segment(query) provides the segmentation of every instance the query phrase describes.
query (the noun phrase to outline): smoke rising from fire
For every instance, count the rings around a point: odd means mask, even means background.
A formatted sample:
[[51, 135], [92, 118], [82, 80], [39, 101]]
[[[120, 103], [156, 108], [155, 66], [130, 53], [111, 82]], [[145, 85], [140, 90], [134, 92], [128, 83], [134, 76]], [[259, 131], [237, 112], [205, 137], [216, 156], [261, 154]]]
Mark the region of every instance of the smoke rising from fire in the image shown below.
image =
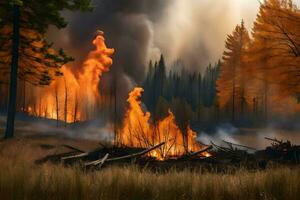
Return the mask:
[[224, 41], [227, 34], [231, 32], [235, 25], [243, 18], [247, 26], [250, 27], [256, 15], [259, 3], [253, 0], [213, 0], [191, 0], [187, 1], [179, 0], [102, 0], [92, 2], [96, 9], [91, 13], [87, 13], [65, 14], [70, 22], [68, 28], [60, 33], [50, 31], [51, 40], [58, 41], [65, 46], [67, 51], [77, 59], [77, 63], [81, 63], [84, 58], [82, 55], [90, 50], [89, 43], [93, 32], [98, 28], [103, 29], [107, 34], [107, 39], [109, 44], [117, 49], [114, 59], [115, 63], [111, 73], [104, 77], [108, 82], [111, 80], [110, 76], [117, 76], [118, 81], [123, 87], [128, 86], [126, 92], [119, 94], [125, 102], [127, 93], [132, 89], [129, 79], [138, 84], [142, 81], [149, 59], [158, 59], [162, 52], [169, 64], [178, 59], [182, 59], [188, 68], [192, 70], [203, 70], [209, 62], [214, 62], [219, 59], [224, 47]]
[[166, 54], [167, 59], [171, 62], [175, 59], [181, 58], [187, 62], [188, 67], [200, 69], [204, 67], [208, 62], [218, 59], [222, 52], [224, 40], [227, 34], [231, 32], [232, 28], [243, 18], [248, 26], [250, 27], [258, 8], [258, 2], [251, 0], [242, 1], [238, 0], [227, 0], [229, 1], [217, 0], [213, 1], [207, 0], [191, 0], [187, 1], [175, 0], [156, 0], [152, 1], [144, 0], [105, 0], [101, 1], [94, 1], [95, 8], [94, 12], [90, 13], [70, 15], [66, 14], [71, 22], [67, 32], [70, 39], [63, 38], [66, 43], [73, 41], [72, 51], [76, 51], [77, 47], [81, 47], [79, 51], [86, 50], [89, 48], [86, 44], [89, 39], [92, 32], [99, 27], [107, 32], [109, 41], [119, 52], [116, 56], [120, 63], [120, 66], [125, 69], [124, 72], [135, 80], [139, 80], [139, 76], [138, 72], [143, 72], [144, 66], [150, 58], [157, 58], [161, 52]]

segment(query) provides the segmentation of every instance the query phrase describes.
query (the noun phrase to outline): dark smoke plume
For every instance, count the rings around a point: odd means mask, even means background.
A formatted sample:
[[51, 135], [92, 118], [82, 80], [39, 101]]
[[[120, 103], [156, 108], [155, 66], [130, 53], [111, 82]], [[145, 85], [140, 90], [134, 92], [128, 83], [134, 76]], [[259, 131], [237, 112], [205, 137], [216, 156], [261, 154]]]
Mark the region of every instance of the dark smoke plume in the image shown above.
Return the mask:
[[245, 0], [241, 1], [233, 0], [200, 0], [106, 0], [94, 0], [93, 4], [95, 8], [93, 12], [89, 13], [64, 13], [70, 23], [67, 29], [58, 32], [54, 30], [49, 31], [50, 40], [54, 41], [58, 46], [62, 47], [77, 60], [72, 65], [76, 70], [80, 70], [81, 64], [92, 47], [91, 42], [97, 29], [105, 31], [106, 44], [110, 47], [115, 48], [114, 63], [109, 73], [104, 74], [102, 81], [101, 89], [108, 92], [113, 86], [117, 91], [118, 96], [117, 99], [121, 108], [123, 103], [125, 105], [128, 92], [135, 85], [140, 85], [144, 77], [147, 65], [150, 59], [158, 59], [162, 52], [165, 56], [168, 66], [176, 60], [181, 59], [184, 63], [186, 68], [196, 71], [202, 71], [209, 62], [215, 62], [221, 56], [224, 46], [225, 35], [231, 32], [236, 24], [240, 22], [243, 17], [246, 21], [246, 25], [251, 26], [252, 21], [247, 21], [249, 14], [253, 20], [257, 11], [254, 7], [251, 12], [245, 12], [246, 17], [237, 15], [238, 12], [245, 13], [239, 10], [237, 3], [247, 5], [247, 10], [250, 5], [258, 4], [251, 0]]

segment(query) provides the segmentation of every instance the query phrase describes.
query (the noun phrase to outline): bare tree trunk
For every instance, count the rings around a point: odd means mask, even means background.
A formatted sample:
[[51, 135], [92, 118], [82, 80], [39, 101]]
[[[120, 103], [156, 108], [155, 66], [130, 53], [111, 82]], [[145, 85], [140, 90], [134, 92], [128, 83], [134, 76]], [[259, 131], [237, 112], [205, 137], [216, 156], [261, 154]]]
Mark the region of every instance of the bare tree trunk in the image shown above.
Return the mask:
[[67, 85], [66, 78], [64, 78], [65, 88], [65, 96], [64, 111], [64, 115], [65, 127], [67, 126], [67, 122], [68, 118], [67, 120], [68, 114], [68, 90]]
[[254, 96], [253, 101], [253, 116], [256, 117], [256, 108], [257, 110], [256, 105], [256, 99]]
[[113, 85], [114, 83], [114, 93], [113, 91], [114, 97], [114, 138], [116, 145], [118, 145], [117, 142], [118, 135], [116, 134], [118, 134], [117, 127], [117, 87], [116, 78], [114, 75], [113, 79], [114, 77]]
[[39, 95], [39, 110], [38, 117], [41, 117], [42, 115], [42, 106], [41, 103], [42, 105], [41, 94], [39, 94]]
[[235, 80], [235, 75], [234, 73], [232, 88], [232, 122], [236, 121], [235, 120], [235, 95], [236, 91]]
[[6, 129], [5, 134], [5, 138], [12, 138], [14, 135], [14, 125], [16, 110], [17, 87], [18, 64], [19, 57], [19, 53], [20, 25], [20, 7], [17, 5], [13, 5], [13, 24], [12, 49], [12, 55], [11, 68], [10, 79], [9, 100], [7, 118]]
[[22, 108], [23, 106], [23, 111], [26, 111], [26, 81], [24, 78], [23, 85], [23, 103]]
[[264, 109], [265, 121], [267, 124], [268, 120], [268, 93], [269, 87], [267, 81], [265, 81], [264, 86]]
[[241, 97], [240, 112], [240, 118], [243, 120], [245, 116], [245, 106], [246, 102], [244, 88], [242, 88]]
[[74, 99], [74, 117], [73, 122], [74, 124], [77, 120], [78, 106], [78, 96], [76, 91]]
[[55, 94], [56, 108], [56, 114], [57, 128], [59, 124], [59, 108], [58, 93], [58, 87], [56, 84], [55, 89]]

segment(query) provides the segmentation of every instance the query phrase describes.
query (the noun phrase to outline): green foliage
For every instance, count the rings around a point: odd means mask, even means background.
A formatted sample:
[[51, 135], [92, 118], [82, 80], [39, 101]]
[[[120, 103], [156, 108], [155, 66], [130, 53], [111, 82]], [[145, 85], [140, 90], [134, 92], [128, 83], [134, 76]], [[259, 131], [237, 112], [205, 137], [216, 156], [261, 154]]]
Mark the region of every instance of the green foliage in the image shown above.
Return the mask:
[[53, 43], [49, 43], [46, 39], [45, 34], [49, 26], [52, 25], [60, 29], [66, 27], [67, 23], [62, 15], [62, 11], [67, 10], [72, 10], [89, 11], [93, 8], [90, 5], [91, 0], [50, 0], [46, 1], [38, 0], [26, 0], [22, 1], [16, 0], [5, 1], [0, 3], [0, 68], [2, 75], [1, 79], [8, 83], [8, 75], [10, 72], [9, 68], [11, 60], [12, 36], [12, 30], [13, 24], [12, 17], [13, 13], [12, 9], [12, 5], [20, 5], [20, 34], [19, 38], [20, 42], [19, 47], [19, 56], [18, 77], [27, 81], [35, 85], [49, 85], [55, 76], [60, 76], [63, 74], [60, 70], [62, 66], [69, 62], [75, 60], [69, 56], [60, 48], [57, 52], [53, 48]]

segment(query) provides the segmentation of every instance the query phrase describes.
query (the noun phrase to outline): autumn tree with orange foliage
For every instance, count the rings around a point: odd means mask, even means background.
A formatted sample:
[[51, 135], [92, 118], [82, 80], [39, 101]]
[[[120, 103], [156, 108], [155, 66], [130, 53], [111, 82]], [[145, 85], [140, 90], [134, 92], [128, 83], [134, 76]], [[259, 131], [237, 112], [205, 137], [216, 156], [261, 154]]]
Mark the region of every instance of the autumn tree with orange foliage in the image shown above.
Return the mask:
[[245, 67], [244, 55], [249, 45], [250, 40], [248, 32], [245, 27], [242, 21], [241, 25], [237, 25], [235, 29], [231, 35], [228, 35], [226, 42], [226, 49], [223, 54], [220, 77], [217, 82], [218, 97], [221, 108], [227, 106], [231, 106], [231, 117], [232, 121], [235, 121], [237, 116], [237, 107], [241, 114], [243, 114], [245, 107], [246, 102], [245, 91], [245, 83], [247, 76], [246, 72]]
[[[256, 86], [256, 95], [261, 97], [263, 101], [263, 107], [265, 117], [267, 121], [271, 99], [270, 98], [273, 96], [272, 104], [283, 104], [282, 99], [293, 96], [297, 93], [299, 93], [299, 76], [300, 36], [300, 13], [298, 8], [293, 3], [291, 0], [266, 0], [260, 7], [259, 13], [254, 23], [252, 36], [254, 37], [247, 55], [248, 61], [248, 65], [252, 65], [252, 71], [249, 75], [258, 83]], [[277, 88], [276, 97], [276, 102], [274, 102], [274, 95], [271, 90], [273, 88]]]

